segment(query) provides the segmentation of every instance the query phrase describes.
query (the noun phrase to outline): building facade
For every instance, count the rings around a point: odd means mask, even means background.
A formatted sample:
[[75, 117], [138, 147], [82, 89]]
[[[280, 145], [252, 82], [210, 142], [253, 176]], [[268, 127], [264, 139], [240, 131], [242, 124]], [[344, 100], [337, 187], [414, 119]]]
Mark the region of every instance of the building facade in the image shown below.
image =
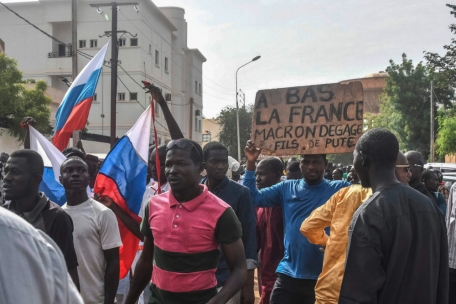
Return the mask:
[[[206, 59], [198, 49], [187, 48], [187, 26], [184, 9], [175, 7], [158, 8], [149, 0], [126, 1], [132, 5], [119, 6], [117, 31], [126, 31], [118, 34], [118, 53], [117, 110], [116, 137], [123, 136], [133, 125], [150, 102], [149, 97], [143, 90], [141, 81], [145, 80], [161, 88], [171, 110], [185, 137], [201, 142], [203, 101], [202, 96], [202, 66]], [[37, 2], [10, 3], [9, 7], [29, 21], [64, 44], [58, 42], [43, 34], [4, 8], [0, 10], [0, 37], [3, 49], [7, 55], [16, 59], [25, 79], [42, 79], [48, 83], [54, 103], [59, 104], [68, 87], [61, 79], [62, 77], [72, 81], [72, 52], [66, 45], [71, 45], [72, 37], [71, 0], [41, 0]], [[101, 0], [95, 1], [77, 0], [77, 13], [78, 68], [80, 72], [89, 61], [110, 39], [112, 12], [109, 6], [93, 7], [89, 4], [110, 3], [111, 1]], [[111, 73], [110, 69], [111, 51], [109, 47], [105, 58], [106, 62], [99, 80], [94, 100], [89, 115], [87, 128], [89, 133], [110, 136]], [[159, 145], [171, 139], [161, 110], [157, 107], [156, 122]], [[109, 151], [109, 144], [84, 141], [86, 152], [105, 153]], [[51, 119], [55, 124], [55, 107]]]

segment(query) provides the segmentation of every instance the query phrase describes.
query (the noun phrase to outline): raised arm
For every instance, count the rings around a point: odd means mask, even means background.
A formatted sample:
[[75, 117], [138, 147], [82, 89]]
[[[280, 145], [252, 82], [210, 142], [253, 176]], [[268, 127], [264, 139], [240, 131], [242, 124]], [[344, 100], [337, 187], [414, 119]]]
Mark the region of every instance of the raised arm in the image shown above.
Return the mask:
[[30, 125], [33, 126], [36, 124], [36, 120], [32, 117], [25, 117], [20, 124], [21, 124], [22, 128], [24, 128], [26, 132], [24, 142], [24, 149], [30, 149], [30, 134], [28, 126]]
[[169, 109], [168, 105], [165, 100], [162, 94], [160, 89], [149, 83], [143, 82], [145, 86], [149, 91], [155, 101], [157, 101], [161, 108], [166, 121], [167, 125], [169, 129], [170, 135], [173, 140], [176, 139], [185, 138], [179, 127], [177, 123]]
[[256, 186], [255, 175], [256, 162], [261, 152], [261, 149], [257, 148], [253, 142], [248, 141], [246, 146], [244, 150], [247, 161], [246, 171], [244, 177], [243, 184], [250, 190], [252, 201], [254, 207], [272, 207], [281, 205], [282, 201], [282, 183], [277, 184], [271, 187], [266, 188], [258, 190]]

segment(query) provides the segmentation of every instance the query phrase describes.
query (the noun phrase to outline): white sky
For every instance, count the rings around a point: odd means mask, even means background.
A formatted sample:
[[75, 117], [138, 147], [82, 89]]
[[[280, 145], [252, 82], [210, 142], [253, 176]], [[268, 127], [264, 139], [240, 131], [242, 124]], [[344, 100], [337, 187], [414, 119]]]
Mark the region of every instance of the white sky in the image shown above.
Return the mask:
[[209, 118], [214, 117], [226, 106], [235, 104], [235, 75], [236, 69], [256, 56], [261, 55], [261, 59], [242, 68], [238, 74], [238, 86], [246, 95], [247, 103], [253, 103], [256, 91], [263, 89], [335, 82], [343, 80], [362, 77], [385, 69], [389, 64], [389, 58], [399, 63], [404, 52], [416, 63], [423, 60], [423, 51], [443, 52], [443, 45], [448, 44], [453, 36], [448, 28], [450, 23], [456, 23], [455, 19], [445, 5], [449, 0], [420, 1], [412, 0], [384, 0], [380, 1], [364, 0], [318, 0], [154, 0], [157, 6], [178, 6], [185, 9], [188, 26], [188, 44], [190, 48], [198, 48], [208, 60], [203, 66], [203, 87], [204, 115]]

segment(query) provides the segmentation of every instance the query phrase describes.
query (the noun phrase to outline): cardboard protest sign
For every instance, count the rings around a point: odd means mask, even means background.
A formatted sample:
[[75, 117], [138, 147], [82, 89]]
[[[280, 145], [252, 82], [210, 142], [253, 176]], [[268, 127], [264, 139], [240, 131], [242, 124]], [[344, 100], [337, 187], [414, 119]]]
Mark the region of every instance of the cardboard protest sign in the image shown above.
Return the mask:
[[273, 155], [329, 154], [353, 152], [357, 141], [362, 134], [363, 128], [363, 88], [361, 82], [351, 82], [347, 84], [328, 84], [265, 90], [258, 91], [255, 101], [251, 140], [262, 149], [262, 154]]

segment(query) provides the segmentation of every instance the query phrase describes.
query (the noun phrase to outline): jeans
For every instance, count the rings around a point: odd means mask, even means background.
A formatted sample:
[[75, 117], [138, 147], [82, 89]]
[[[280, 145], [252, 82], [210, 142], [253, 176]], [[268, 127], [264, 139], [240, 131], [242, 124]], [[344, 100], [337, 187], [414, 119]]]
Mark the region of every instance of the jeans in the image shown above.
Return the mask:
[[315, 288], [317, 280], [305, 279], [297, 279], [283, 274], [279, 274], [276, 281], [271, 295], [270, 304], [315, 304]]

